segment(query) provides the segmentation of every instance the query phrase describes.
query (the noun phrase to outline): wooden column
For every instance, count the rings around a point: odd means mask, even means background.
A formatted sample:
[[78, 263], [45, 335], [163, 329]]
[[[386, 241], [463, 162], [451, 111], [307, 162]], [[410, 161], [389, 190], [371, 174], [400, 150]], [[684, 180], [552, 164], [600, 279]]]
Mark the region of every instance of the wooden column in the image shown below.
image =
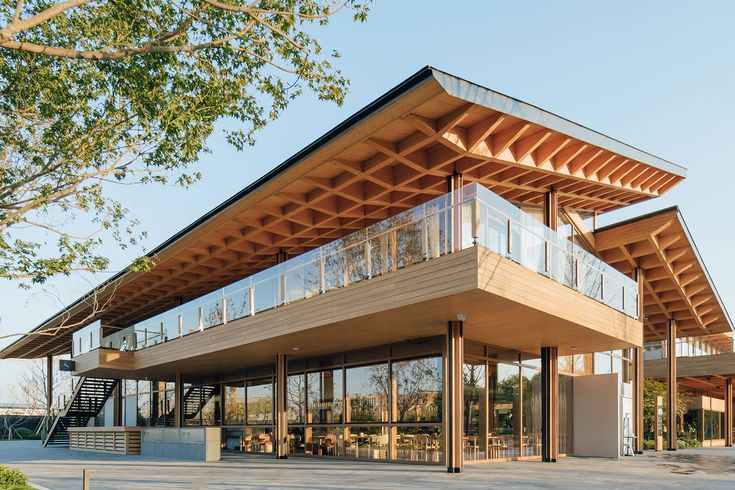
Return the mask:
[[[633, 417], [633, 427], [635, 438], [635, 445], [634, 452], [642, 455], [644, 447], [644, 412], [643, 407], [644, 397], [643, 393], [644, 383], [644, 355], [642, 347], [637, 347], [633, 349], [633, 408], [634, 412]], [[638, 318], [641, 324], [642, 330], [645, 316], [643, 307], [644, 287], [644, 277], [643, 269], [639, 268], [634, 268], [634, 277], [638, 284], [638, 293], [637, 306]]]
[[124, 425], [122, 418], [122, 406], [123, 400], [122, 393], [124, 380], [120, 379], [116, 387], [114, 388], [112, 396], [113, 396], [113, 417], [112, 426], [119, 427]]
[[183, 381], [181, 373], [177, 373], [175, 376], [174, 387], [175, 392], [174, 409], [174, 426], [179, 428], [184, 426], [183, 419], [184, 415], [183, 406], [183, 401], [184, 396], [183, 391]]
[[557, 230], [558, 226], [558, 194], [556, 189], [552, 188], [544, 194], [544, 224], [553, 230]]
[[676, 345], [677, 327], [675, 319], [669, 319], [667, 327], [667, 450], [674, 452], [677, 448], [676, 432], [677, 422], [676, 416], [677, 412], [677, 393]]
[[277, 354], [276, 359], [276, 429], [276, 458], [285, 460], [288, 456], [288, 431], [287, 408], [287, 383], [288, 379], [287, 372], [287, 359], [285, 354]]
[[732, 447], [733, 443], [733, 381], [731, 377], [726, 380], [725, 391], [725, 447]]
[[556, 462], [558, 455], [558, 428], [559, 424], [558, 415], [558, 347], [541, 347], [541, 399], [542, 409], [541, 413], [542, 421], [542, 462]]
[[445, 447], [445, 461], [448, 473], [458, 473], [462, 471], [463, 463], [463, 378], [463, 354], [464, 350], [463, 327], [463, 321], [449, 321], [446, 339], [445, 352], [445, 412], [446, 416], [444, 421], [446, 442]]
[[633, 395], [633, 428], [635, 439], [634, 453], [642, 455], [644, 446], [644, 434], [643, 397], [644, 377], [643, 373], [644, 367], [643, 350], [641, 347], [637, 347], [632, 350], [633, 377], [632, 381]]

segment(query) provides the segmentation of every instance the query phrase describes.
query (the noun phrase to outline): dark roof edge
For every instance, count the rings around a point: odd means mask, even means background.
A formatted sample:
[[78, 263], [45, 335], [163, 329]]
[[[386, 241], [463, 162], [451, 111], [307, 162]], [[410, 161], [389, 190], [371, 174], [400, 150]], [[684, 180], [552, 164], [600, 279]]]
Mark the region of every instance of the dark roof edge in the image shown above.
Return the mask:
[[732, 331], [735, 331], [735, 327], [731, 319], [728, 311], [721, 299], [720, 295], [699, 251], [698, 247], [692, 236], [688, 226], [678, 205], [668, 207], [604, 226], [595, 230], [595, 234], [601, 232], [624, 226], [657, 216], [671, 212], [675, 212], [685, 234], [692, 247], [692, 249], [699, 264], [717, 301], [721, 308]]
[[432, 67], [436, 79], [450, 95], [551, 129], [645, 164], [682, 177], [686, 177], [687, 169], [682, 166], [661, 158], [580, 124], [536, 106]]

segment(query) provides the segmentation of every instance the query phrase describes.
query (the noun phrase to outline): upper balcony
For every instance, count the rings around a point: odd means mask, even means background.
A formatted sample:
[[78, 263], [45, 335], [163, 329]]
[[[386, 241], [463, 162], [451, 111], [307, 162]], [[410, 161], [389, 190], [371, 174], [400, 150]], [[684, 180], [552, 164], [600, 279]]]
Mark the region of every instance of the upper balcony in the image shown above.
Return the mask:
[[76, 356], [101, 347], [118, 351], [137, 351], [244, 318], [258, 316], [264, 312], [318, 296], [403, 269], [411, 265], [429, 261], [473, 247], [480, 247], [508, 259], [547, 278], [635, 319], [638, 311], [638, 284], [563, 236], [559, 236], [532, 216], [478, 184], [470, 184], [456, 192], [447, 194], [340, 239], [293, 258], [196, 299], [103, 337], [101, 325], [97, 322], [73, 334], [72, 354]]

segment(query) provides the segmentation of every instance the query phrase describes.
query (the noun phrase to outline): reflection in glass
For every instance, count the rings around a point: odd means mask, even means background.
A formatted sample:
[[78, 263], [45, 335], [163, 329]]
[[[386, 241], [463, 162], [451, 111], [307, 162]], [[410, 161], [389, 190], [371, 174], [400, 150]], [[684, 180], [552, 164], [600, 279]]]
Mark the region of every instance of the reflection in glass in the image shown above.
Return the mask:
[[441, 422], [442, 418], [441, 407], [442, 371], [442, 363], [440, 357], [427, 358], [392, 362], [392, 374], [396, 384], [396, 399], [394, 421], [401, 422]]
[[347, 389], [346, 398], [347, 407], [346, 422], [388, 422], [388, 365], [384, 363], [366, 366], [346, 368], [346, 385]]
[[245, 390], [243, 381], [223, 384], [224, 408], [224, 425], [242, 425], [245, 421]]
[[305, 378], [304, 374], [288, 375], [287, 402], [287, 417], [289, 424], [303, 424], [305, 420], [306, 386]]
[[523, 411], [522, 455], [525, 457], [540, 456], [541, 452], [541, 376], [539, 369], [524, 366], [522, 369], [523, 389], [522, 397]]
[[520, 375], [518, 366], [500, 363], [490, 365], [490, 378], [489, 397], [492, 410], [490, 424], [490, 439], [488, 445], [488, 451], [491, 459], [500, 459], [517, 458], [520, 454], [518, 443], [520, 427], [517, 426], [516, 420], [519, 414], [520, 392]]
[[312, 373], [307, 374], [308, 397], [307, 395], [309, 423], [338, 423], [342, 422], [342, 369], [335, 369]]
[[486, 447], [485, 437], [487, 400], [486, 385], [486, 370], [484, 361], [473, 362], [469, 360], [465, 360], [463, 372], [464, 380], [464, 455], [466, 460], [472, 460], [485, 459]]
[[247, 391], [246, 395], [247, 405], [247, 424], [273, 424], [273, 419], [274, 399], [272, 378], [247, 381]]

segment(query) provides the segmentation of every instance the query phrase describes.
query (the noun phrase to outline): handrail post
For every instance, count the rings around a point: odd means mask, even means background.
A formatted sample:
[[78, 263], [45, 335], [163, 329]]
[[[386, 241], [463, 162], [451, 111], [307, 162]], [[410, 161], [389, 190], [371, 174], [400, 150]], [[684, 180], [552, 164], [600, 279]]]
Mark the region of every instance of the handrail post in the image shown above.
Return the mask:
[[325, 265], [324, 260], [323, 247], [319, 247], [319, 290], [320, 294], [326, 292], [325, 275]]
[[604, 302], [605, 296], [604, 277], [604, 273], [600, 270], [600, 297]]
[[179, 337], [182, 337], [183, 335], [183, 316], [180, 314], [177, 315], [178, 323], [178, 329]]
[[511, 256], [513, 255], [513, 241], [512, 237], [513, 233], [513, 228], [512, 219], [508, 217], [507, 224], [507, 253], [510, 257]]
[[421, 220], [422, 245], [422, 255], [424, 260], [428, 260], [429, 258], [428, 230], [427, 218], [426, 217], [424, 209], [423, 217]]
[[222, 306], [221, 310], [222, 316], [222, 323], [225, 324], [227, 323], [227, 304], [225, 292], [224, 288], [222, 288]]
[[197, 309], [198, 319], [198, 327], [199, 331], [203, 331], [203, 323], [202, 318], [203, 314], [202, 307], [198, 307]]
[[477, 246], [479, 243], [479, 237], [481, 225], [480, 222], [481, 215], [480, 204], [476, 196], [472, 199], [471, 212], [471, 233], [473, 241], [473, 246]]
[[252, 285], [248, 287], [249, 291], [248, 303], [249, 316], [253, 316], [255, 313], [255, 308], [254, 293], [255, 289]]
[[550, 273], [551, 271], [550, 263], [551, 259], [551, 255], [550, 244], [549, 240], [545, 240], [544, 252], [545, 270], [546, 273]]
[[366, 275], [368, 279], [372, 278], [372, 273], [371, 252], [371, 248], [370, 241], [366, 235], [365, 246], [365, 261]]

